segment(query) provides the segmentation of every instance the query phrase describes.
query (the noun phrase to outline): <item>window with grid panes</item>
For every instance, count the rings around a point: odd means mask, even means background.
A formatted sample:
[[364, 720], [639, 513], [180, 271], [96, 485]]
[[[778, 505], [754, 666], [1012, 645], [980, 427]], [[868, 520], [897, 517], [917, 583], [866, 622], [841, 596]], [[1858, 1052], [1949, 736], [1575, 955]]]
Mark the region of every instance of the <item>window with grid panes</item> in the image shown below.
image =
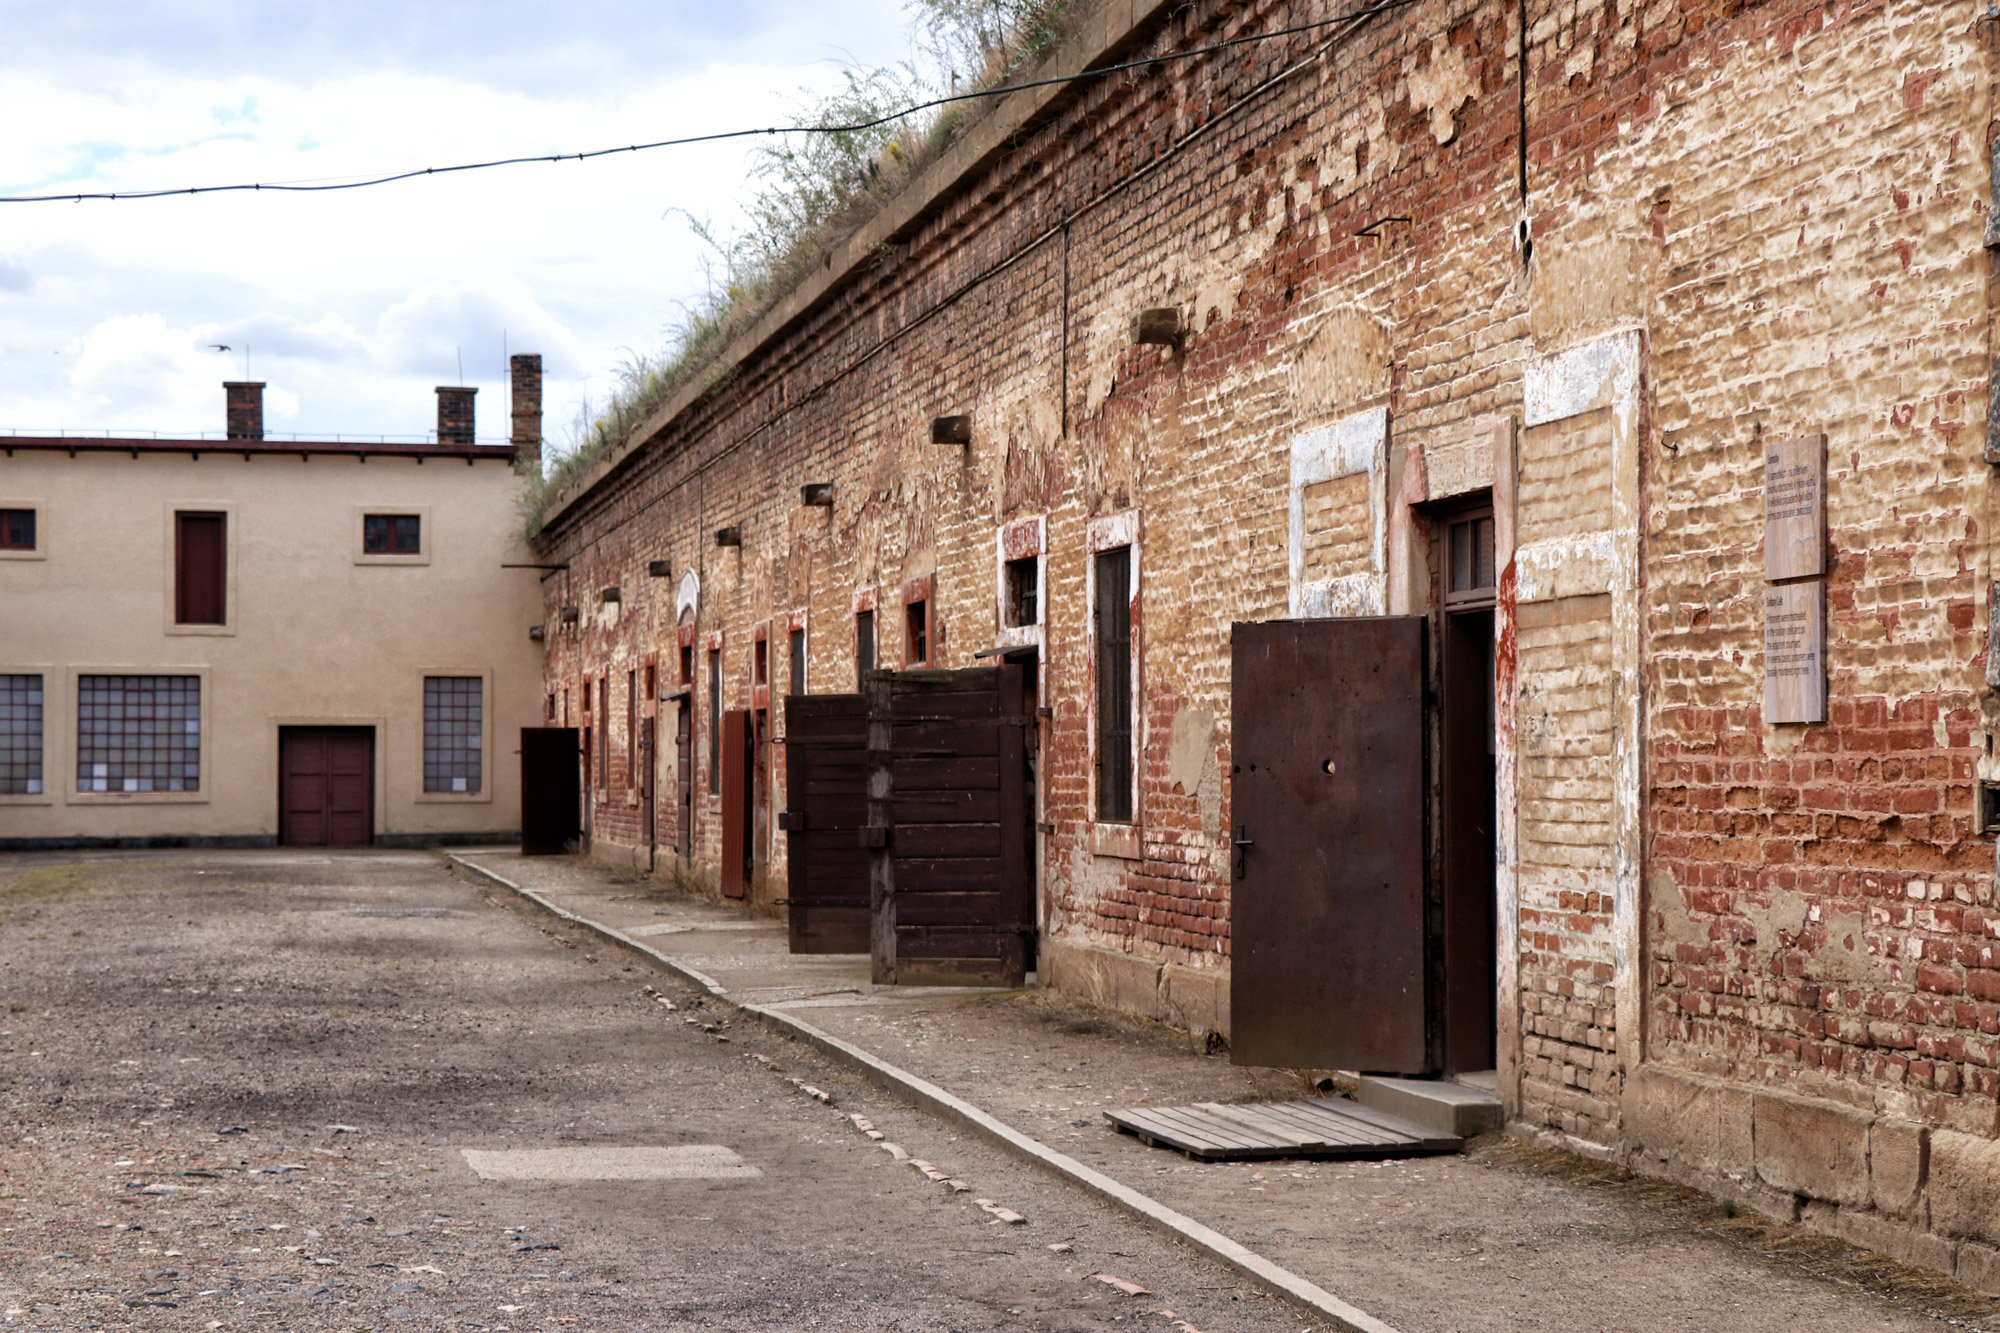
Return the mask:
[[36, 511], [32, 509], [0, 509], [0, 550], [32, 551], [36, 550]]
[[81, 793], [192, 792], [200, 790], [200, 679], [195, 676], [130, 676], [86, 675], [78, 677], [76, 790]]
[[0, 794], [37, 795], [43, 793], [43, 679], [40, 675], [18, 674], [0, 674]]
[[792, 629], [789, 633], [788, 648], [789, 652], [788, 693], [795, 695], [807, 694], [806, 634], [804, 629]]
[[364, 554], [376, 554], [421, 555], [421, 516], [410, 514], [369, 514], [364, 516]]
[[483, 680], [479, 677], [430, 677], [425, 678], [424, 713], [424, 788], [425, 792], [476, 793], [481, 790], [483, 702]]

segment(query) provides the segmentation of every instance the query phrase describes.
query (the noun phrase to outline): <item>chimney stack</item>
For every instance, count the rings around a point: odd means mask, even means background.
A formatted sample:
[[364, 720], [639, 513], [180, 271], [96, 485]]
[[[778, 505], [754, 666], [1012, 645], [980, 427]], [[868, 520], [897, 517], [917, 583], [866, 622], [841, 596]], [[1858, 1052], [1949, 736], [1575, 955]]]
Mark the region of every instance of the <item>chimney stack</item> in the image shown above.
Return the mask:
[[474, 400], [477, 391], [476, 387], [438, 386], [436, 390], [438, 401], [437, 439], [440, 445], [472, 445], [475, 440], [475, 423]]
[[264, 382], [223, 382], [226, 393], [226, 433], [228, 439], [261, 440], [264, 436], [262, 392], [266, 386]]
[[515, 354], [510, 357], [512, 417], [511, 439], [514, 464], [539, 476], [541, 468], [542, 424], [542, 358], [540, 354]]

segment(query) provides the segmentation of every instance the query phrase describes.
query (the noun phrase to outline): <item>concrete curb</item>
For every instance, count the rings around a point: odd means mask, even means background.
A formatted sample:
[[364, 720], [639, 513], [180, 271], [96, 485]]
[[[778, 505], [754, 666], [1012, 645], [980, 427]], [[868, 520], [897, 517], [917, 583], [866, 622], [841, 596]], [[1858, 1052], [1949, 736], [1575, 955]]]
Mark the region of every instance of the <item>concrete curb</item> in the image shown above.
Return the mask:
[[954, 1094], [783, 1012], [730, 999], [722, 984], [622, 933], [557, 906], [543, 896], [461, 856], [445, 853], [446, 859], [512, 891], [559, 918], [642, 955], [780, 1033], [797, 1038], [861, 1074], [874, 1084], [973, 1130], [1016, 1155], [1071, 1181], [1156, 1229], [1210, 1256], [1272, 1293], [1325, 1320], [1344, 1333], [1399, 1333], [1396, 1329], [1207, 1226], [1107, 1176], [1017, 1130]]

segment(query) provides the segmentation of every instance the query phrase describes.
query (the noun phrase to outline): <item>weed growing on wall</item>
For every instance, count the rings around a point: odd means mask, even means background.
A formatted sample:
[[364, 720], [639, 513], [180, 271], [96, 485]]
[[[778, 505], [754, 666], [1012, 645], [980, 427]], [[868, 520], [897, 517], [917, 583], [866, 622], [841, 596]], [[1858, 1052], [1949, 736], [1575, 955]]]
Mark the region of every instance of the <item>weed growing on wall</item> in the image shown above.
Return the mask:
[[[539, 532], [547, 508], [715, 358], [733, 335], [793, 289], [833, 245], [852, 232], [953, 142], [990, 102], [941, 108], [852, 131], [777, 138], [754, 150], [751, 170], [756, 184], [742, 228], [726, 234], [689, 213], [681, 217], [710, 248], [709, 289], [669, 325], [656, 349], [629, 353], [615, 371], [616, 383], [605, 400], [581, 404], [564, 449], [554, 455], [545, 477], [525, 476], [521, 512], [530, 537]], [[909, 105], [946, 94], [1000, 87], [1047, 52], [1061, 36], [1060, 22], [1072, 0], [908, 0], [920, 35], [918, 60], [883, 68], [850, 70], [834, 91], [801, 100], [795, 108], [796, 125], [848, 125], [880, 120]]]

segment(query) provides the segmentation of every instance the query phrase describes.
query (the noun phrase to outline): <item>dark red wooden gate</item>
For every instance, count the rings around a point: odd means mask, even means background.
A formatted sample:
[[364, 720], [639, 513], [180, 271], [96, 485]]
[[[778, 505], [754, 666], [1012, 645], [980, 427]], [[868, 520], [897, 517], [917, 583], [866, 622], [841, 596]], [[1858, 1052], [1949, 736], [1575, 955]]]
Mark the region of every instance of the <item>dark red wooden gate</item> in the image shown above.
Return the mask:
[[868, 823], [868, 722], [865, 697], [857, 694], [788, 696], [785, 701], [786, 808], [779, 820], [787, 835], [790, 950], [794, 953], [861, 953], [870, 950], [870, 851], [862, 845], [860, 830]]
[[565, 727], [532, 727], [521, 731], [521, 818], [522, 854], [527, 855], [560, 855], [579, 842], [581, 835], [582, 768], [579, 730]]
[[721, 847], [720, 890], [726, 897], [743, 898], [748, 894], [753, 878], [750, 822], [752, 802], [753, 763], [750, 713], [746, 710], [727, 710], [722, 717], [720, 792], [721, 802]]
[[281, 842], [296, 846], [367, 846], [372, 840], [373, 773], [373, 728], [364, 727], [288, 727], [280, 729], [280, 773]]
[[1232, 795], [1236, 860], [1232, 900], [1231, 1052], [1238, 1064], [1423, 1075], [1435, 1068], [1426, 967], [1425, 750], [1425, 620], [1419, 616], [1235, 624], [1233, 628]]
[[1023, 982], [1033, 919], [1033, 881], [1025, 832], [1028, 819], [1024, 727], [1029, 722], [1022, 667], [1013, 665], [950, 671], [870, 672], [866, 678], [870, 746], [869, 819], [863, 838], [872, 845], [871, 886], [873, 976], [878, 983], [1018, 986]]

